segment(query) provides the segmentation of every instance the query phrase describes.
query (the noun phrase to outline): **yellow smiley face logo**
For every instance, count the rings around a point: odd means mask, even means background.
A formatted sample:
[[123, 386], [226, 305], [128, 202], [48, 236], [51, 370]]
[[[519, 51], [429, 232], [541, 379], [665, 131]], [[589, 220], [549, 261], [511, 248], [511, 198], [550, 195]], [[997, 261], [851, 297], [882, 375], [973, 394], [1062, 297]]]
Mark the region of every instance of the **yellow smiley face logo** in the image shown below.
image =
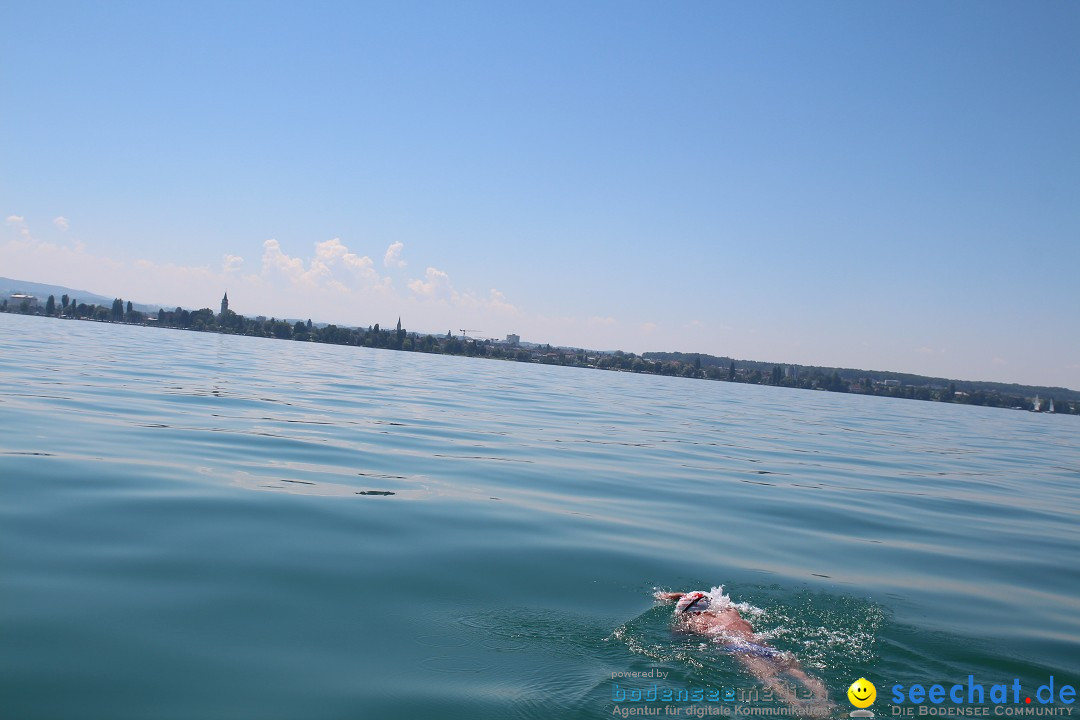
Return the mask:
[[865, 708], [873, 704], [876, 698], [876, 689], [874, 685], [864, 678], [860, 678], [849, 687], [847, 694], [851, 704], [857, 708]]

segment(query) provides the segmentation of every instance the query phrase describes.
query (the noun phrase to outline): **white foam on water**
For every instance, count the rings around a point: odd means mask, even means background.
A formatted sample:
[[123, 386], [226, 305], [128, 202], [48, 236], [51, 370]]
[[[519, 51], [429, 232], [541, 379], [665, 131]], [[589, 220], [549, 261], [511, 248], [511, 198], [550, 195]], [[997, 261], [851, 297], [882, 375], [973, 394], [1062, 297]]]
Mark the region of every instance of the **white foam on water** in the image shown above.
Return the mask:
[[[709, 612], [719, 612], [732, 607], [755, 627], [752, 642], [770, 645], [777, 641], [790, 647], [783, 653], [798, 658], [807, 668], [824, 669], [836, 666], [841, 657], [846, 661], [869, 662], [873, 657], [877, 631], [883, 620], [882, 610], [873, 606], [838, 616], [831, 612], [823, 614], [809, 609], [781, 606], [766, 609], [747, 602], [733, 602], [720, 584], [703, 593], [709, 598]], [[746, 643], [746, 637], [719, 629], [707, 632], [711, 642], [734, 648]], [[656, 646], [652, 651], [660, 656], [670, 654]], [[665, 590], [655, 588], [657, 595]], [[851, 620], [857, 621], [851, 628]]]
[[710, 599], [709, 611], [719, 612], [732, 607], [739, 607], [734, 604], [729, 596], [723, 592], [723, 585], [713, 586], [705, 595]]

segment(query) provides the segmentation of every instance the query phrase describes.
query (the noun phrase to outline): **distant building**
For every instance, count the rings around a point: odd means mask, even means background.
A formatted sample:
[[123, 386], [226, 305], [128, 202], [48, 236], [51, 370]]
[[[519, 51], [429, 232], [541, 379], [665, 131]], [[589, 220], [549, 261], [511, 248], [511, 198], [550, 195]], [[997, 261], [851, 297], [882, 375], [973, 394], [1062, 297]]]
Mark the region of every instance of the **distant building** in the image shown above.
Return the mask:
[[229, 308], [229, 303], [227, 295], [227, 291], [223, 297], [220, 308], [220, 312], [222, 316], [227, 315]]
[[506, 337], [506, 343], [512, 346], [516, 346], [520, 344], [520, 336], [516, 334], [508, 334]]
[[399, 315], [396, 326], [396, 331], [399, 335], [401, 332], [401, 319]]
[[29, 308], [33, 310], [38, 308], [39, 302], [38, 298], [35, 296], [23, 293], [14, 293], [9, 296], [8, 305], [18, 309], [22, 302], [26, 302]]

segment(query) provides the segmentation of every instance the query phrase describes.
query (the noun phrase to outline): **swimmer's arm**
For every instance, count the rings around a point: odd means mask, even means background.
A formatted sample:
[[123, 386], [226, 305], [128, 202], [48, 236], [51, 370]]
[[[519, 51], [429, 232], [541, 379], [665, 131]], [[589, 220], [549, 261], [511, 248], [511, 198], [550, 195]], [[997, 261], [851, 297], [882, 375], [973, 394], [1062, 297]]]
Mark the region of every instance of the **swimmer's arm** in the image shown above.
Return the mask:
[[663, 601], [678, 601], [686, 593], [680, 592], [667, 592], [657, 591], [653, 594], [655, 599]]

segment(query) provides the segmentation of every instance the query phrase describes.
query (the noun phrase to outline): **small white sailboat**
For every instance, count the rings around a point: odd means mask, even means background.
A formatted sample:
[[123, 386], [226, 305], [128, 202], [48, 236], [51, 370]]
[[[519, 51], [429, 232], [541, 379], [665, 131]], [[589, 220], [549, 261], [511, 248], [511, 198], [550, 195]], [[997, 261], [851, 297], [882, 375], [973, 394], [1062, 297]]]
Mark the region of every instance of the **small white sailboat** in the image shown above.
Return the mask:
[[1033, 406], [1032, 411], [1035, 412], [1041, 412], [1041, 400], [1037, 394], [1033, 402]]
[[1051, 398], [1049, 402], [1048, 411], [1050, 413], [1055, 413], [1054, 404], [1054, 402], [1052, 398]]

